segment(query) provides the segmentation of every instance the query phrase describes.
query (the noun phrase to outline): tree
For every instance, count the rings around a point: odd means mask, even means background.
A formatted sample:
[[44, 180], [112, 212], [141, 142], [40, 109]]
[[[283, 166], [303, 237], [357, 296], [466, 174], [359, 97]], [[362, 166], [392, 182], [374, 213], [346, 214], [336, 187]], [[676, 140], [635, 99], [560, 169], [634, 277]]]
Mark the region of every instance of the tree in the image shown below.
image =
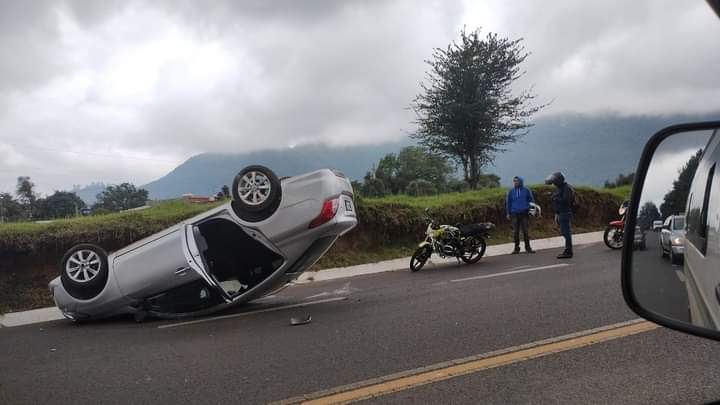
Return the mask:
[[31, 180], [30, 176], [20, 176], [17, 179], [16, 194], [18, 198], [18, 202], [22, 205], [25, 211], [28, 218], [32, 218], [33, 214], [33, 207], [37, 198], [34, 190], [35, 184]]
[[223, 185], [221, 189], [221, 190], [223, 197], [227, 199], [231, 198], [231, 195], [229, 186], [225, 185]]
[[646, 230], [651, 229], [654, 221], [662, 219], [661, 213], [656, 205], [652, 202], [646, 202], [641, 208], [638, 215], [638, 219], [637, 223], [642, 230]]
[[394, 194], [403, 193], [411, 182], [420, 179], [425, 180], [434, 185], [436, 189], [444, 189], [450, 175], [454, 172], [454, 168], [446, 158], [430, 152], [424, 148], [416, 146], [409, 146], [400, 150], [398, 154], [391, 153], [384, 156], [373, 171], [375, 179], [382, 180], [387, 192]]
[[626, 185], [633, 185], [635, 173], [633, 172], [625, 175], [623, 174], [619, 174], [614, 181], [606, 180], [604, 184], [604, 188], [614, 188]]
[[437, 194], [437, 188], [434, 184], [429, 181], [422, 179], [418, 179], [410, 182], [406, 188], [405, 193], [411, 196], [421, 196]]
[[16, 221], [21, 219], [24, 215], [24, 210], [22, 206], [16, 201], [10, 193], [0, 193], [0, 223], [11, 221]]
[[376, 178], [371, 170], [366, 174], [361, 190], [361, 195], [368, 197], [382, 197], [388, 194], [384, 182], [380, 179]]
[[78, 215], [80, 209], [84, 208], [86, 206], [83, 200], [77, 196], [74, 192], [56, 191], [53, 195], [43, 198], [37, 200], [35, 209], [36, 217], [45, 219], [62, 218], [74, 216]]
[[144, 189], [138, 189], [133, 185], [129, 183], [123, 183], [116, 186], [109, 186], [101, 193], [96, 196], [98, 201], [92, 208], [103, 208], [113, 212], [125, 210], [138, 207], [145, 205], [148, 199], [148, 191]]
[[662, 218], [666, 218], [671, 215], [676, 215], [684, 212], [692, 181], [700, 160], [702, 153], [702, 149], [696, 152], [679, 171], [678, 177], [673, 183], [673, 188], [664, 196], [664, 200], [660, 207]]
[[529, 118], [545, 106], [532, 106], [531, 101], [536, 97], [531, 91], [525, 90], [514, 96], [511, 90], [512, 84], [524, 74], [519, 65], [529, 56], [521, 44], [522, 39], [512, 40], [490, 33], [481, 39], [478, 30], [468, 33], [463, 29], [459, 43], [452, 42], [446, 49], [435, 49], [431, 60], [426, 61], [431, 68], [427, 75], [427, 83], [421, 83], [421, 93], [413, 100], [411, 107], [417, 114], [418, 131], [412, 136], [429, 149], [455, 161], [463, 170], [465, 180], [473, 189], [477, 188], [482, 168], [492, 162], [496, 153], [504, 150], [502, 146], [515, 142], [530, 130]]

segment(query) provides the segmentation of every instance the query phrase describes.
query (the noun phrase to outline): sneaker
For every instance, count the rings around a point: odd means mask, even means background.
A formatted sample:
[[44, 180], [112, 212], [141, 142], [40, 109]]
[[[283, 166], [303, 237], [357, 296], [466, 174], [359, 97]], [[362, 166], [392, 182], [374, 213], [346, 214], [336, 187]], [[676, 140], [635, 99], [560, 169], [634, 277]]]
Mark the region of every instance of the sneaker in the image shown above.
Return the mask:
[[573, 257], [573, 253], [571, 252], [563, 252], [556, 257], [559, 259], [568, 259]]
[[527, 248], [525, 249], [526, 253], [531, 254], [535, 254], [536, 252], [531, 248]]
[[515, 248], [512, 253], [514, 255], [515, 255], [520, 253], [520, 249], [519, 248]]

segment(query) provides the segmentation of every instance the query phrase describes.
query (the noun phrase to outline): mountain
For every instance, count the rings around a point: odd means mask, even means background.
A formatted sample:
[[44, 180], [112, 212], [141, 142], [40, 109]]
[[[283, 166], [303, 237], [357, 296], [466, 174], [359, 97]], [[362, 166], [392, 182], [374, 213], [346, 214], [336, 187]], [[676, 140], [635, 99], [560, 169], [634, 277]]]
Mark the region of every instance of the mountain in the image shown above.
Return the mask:
[[493, 165], [486, 170], [500, 175], [504, 184], [508, 184], [514, 175], [524, 176], [527, 183], [542, 183], [547, 175], [555, 171], [562, 171], [571, 184], [599, 186], [606, 180], [614, 179], [618, 174], [634, 172], [644, 146], [648, 139], [657, 131], [671, 124], [718, 119], [720, 113], [699, 115], [635, 116], [566, 114], [558, 116], [543, 117], [535, 121], [535, 125], [521, 141], [508, 147], [506, 152], [498, 154]]
[[93, 183], [89, 185], [84, 187], [77, 185], [73, 187], [73, 191], [88, 205], [93, 205], [96, 201], [96, 196], [102, 192], [107, 186], [103, 183]]
[[[661, 128], [677, 123], [718, 119], [720, 114], [690, 115], [642, 116], [563, 114], [537, 118], [528, 134], [517, 143], [508, 146], [506, 151], [498, 154], [493, 165], [484, 170], [499, 175], [503, 184], [508, 185], [514, 175], [523, 175], [528, 183], [542, 183], [547, 175], [554, 171], [563, 171], [571, 184], [599, 186], [621, 173], [633, 172], [646, 141]], [[143, 186], [153, 199], [174, 198], [189, 192], [198, 195], [213, 195], [224, 185], [231, 185], [234, 175], [247, 164], [262, 164], [271, 168], [280, 176], [290, 176], [325, 167], [340, 169], [354, 180], [361, 180], [367, 171], [385, 154], [399, 151], [402, 147], [413, 144], [412, 140], [406, 139], [399, 142], [338, 148], [321, 145], [307, 145], [284, 149], [232, 154], [201, 154], [192, 157], [165, 176]], [[89, 190], [92, 201], [99, 190]]]
[[156, 199], [172, 198], [188, 193], [199, 195], [215, 195], [224, 184], [231, 186], [234, 177], [243, 167], [253, 164], [259, 164], [270, 167], [279, 177], [296, 175], [322, 168], [334, 168], [343, 172], [352, 179], [362, 179], [371, 166], [387, 153], [397, 152], [403, 147], [411, 144], [410, 139], [399, 142], [374, 145], [343, 147], [333, 147], [318, 145], [306, 145], [280, 150], [269, 150], [235, 154], [201, 154], [192, 157], [162, 178], [142, 186], [149, 191], [151, 198]]

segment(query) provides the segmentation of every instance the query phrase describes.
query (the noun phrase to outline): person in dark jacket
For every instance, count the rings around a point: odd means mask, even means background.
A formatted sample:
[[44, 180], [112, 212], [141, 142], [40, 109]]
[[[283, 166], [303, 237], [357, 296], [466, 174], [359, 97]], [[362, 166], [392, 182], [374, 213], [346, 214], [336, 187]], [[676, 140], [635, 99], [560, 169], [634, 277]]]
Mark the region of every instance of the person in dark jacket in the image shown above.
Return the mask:
[[546, 179], [545, 183], [554, 185], [556, 188], [552, 195], [552, 202], [555, 212], [555, 220], [560, 228], [561, 234], [565, 239], [565, 248], [563, 252], [556, 257], [559, 259], [573, 258], [572, 234], [571, 227], [573, 216], [573, 208], [575, 204], [575, 191], [565, 180], [564, 175], [560, 172], [555, 172]]
[[524, 187], [524, 181], [522, 177], [517, 176], [513, 178], [513, 187], [508, 192], [506, 200], [507, 218], [512, 221], [514, 241], [515, 246], [513, 254], [518, 254], [520, 250], [519, 232], [522, 231], [525, 245], [525, 251], [528, 253], [535, 253], [530, 244], [530, 240], [528, 231], [530, 203], [534, 202], [533, 194], [528, 188]]

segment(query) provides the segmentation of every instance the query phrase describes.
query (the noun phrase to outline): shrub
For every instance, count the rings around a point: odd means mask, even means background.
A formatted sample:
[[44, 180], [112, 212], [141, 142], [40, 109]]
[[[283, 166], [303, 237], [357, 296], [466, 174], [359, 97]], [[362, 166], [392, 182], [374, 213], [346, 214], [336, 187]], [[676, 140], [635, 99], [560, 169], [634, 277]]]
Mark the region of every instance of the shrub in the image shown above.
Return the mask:
[[409, 183], [405, 190], [406, 194], [413, 196], [424, 196], [437, 194], [438, 191], [436, 186], [432, 183], [426, 180], [418, 179], [419, 180], [414, 180]]

